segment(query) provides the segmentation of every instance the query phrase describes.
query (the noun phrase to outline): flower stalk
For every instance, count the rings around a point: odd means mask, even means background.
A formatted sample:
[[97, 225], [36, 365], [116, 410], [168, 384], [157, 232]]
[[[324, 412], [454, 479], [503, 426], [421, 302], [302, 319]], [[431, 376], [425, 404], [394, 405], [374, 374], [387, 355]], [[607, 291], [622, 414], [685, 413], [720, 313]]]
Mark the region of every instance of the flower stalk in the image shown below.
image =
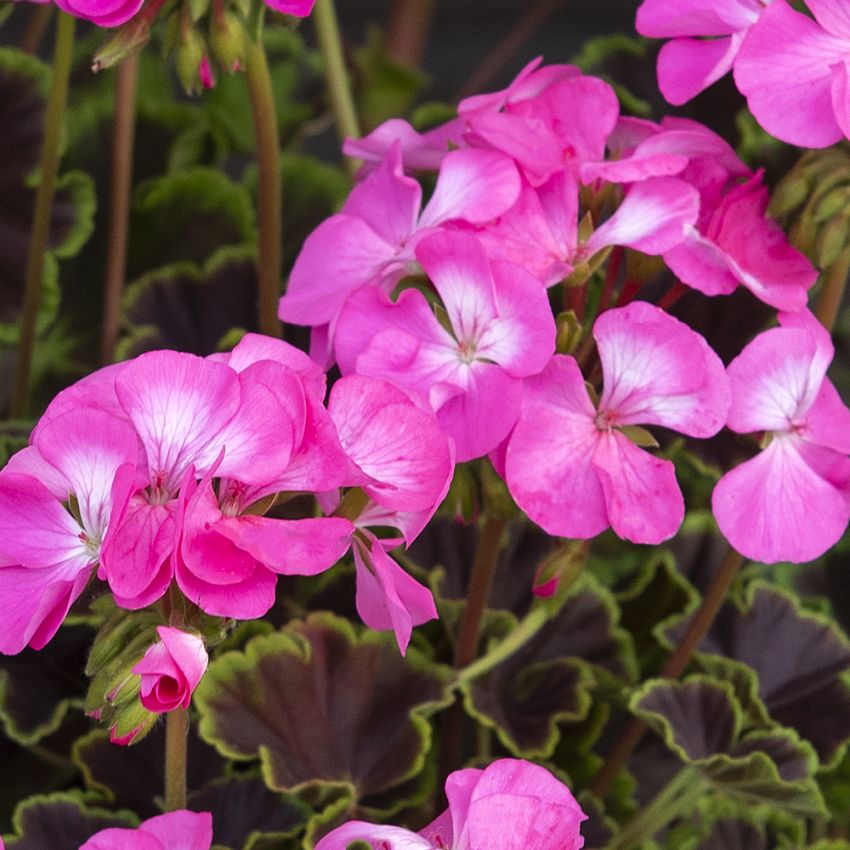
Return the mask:
[[28, 412], [30, 383], [38, 314], [41, 304], [45, 261], [48, 248], [51, 215], [58, 174], [61, 136], [67, 100], [68, 86], [73, 56], [75, 18], [62, 12], [58, 13], [52, 69], [52, 79], [45, 118], [44, 137], [40, 160], [40, 180], [36, 194], [34, 218], [27, 259], [23, 307], [15, 381], [10, 408], [11, 418], [23, 418]]
[[166, 811], [182, 810], [186, 808], [187, 792], [187, 752], [189, 721], [188, 710], [176, 709], [166, 714], [165, 775], [165, 805]]

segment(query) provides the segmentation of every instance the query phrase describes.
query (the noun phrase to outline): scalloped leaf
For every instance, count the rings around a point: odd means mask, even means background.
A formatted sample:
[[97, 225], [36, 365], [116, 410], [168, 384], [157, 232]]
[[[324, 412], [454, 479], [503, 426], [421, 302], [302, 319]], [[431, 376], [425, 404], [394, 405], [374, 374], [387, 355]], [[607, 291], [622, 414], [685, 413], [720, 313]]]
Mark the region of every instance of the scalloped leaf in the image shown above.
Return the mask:
[[628, 635], [617, 626], [618, 611], [610, 593], [585, 574], [567, 597], [562, 607], [526, 644], [487, 674], [461, 686], [467, 711], [483, 723], [495, 729], [501, 742], [515, 755], [545, 757], [552, 754], [559, 740], [559, 724], [585, 720], [591, 705], [591, 690], [599, 679], [608, 684], [621, 680], [634, 680], [636, 668]]
[[147, 180], [135, 189], [130, 229], [138, 236], [129, 244], [128, 267], [130, 276], [178, 262], [204, 263], [215, 251], [224, 246], [254, 245], [256, 238], [253, 203], [247, 190], [218, 170], [199, 166]]
[[[164, 723], [159, 723], [152, 732], [132, 747], [118, 747], [110, 742], [108, 732], [101, 729], [93, 730], [75, 742], [72, 749], [73, 762], [80, 768], [87, 788], [115, 807], [130, 809], [144, 819], [161, 812], [155, 797], [163, 793], [163, 756], [165, 741]], [[189, 732], [187, 785], [190, 792], [198, 792], [223, 771], [225, 763], [214, 749], [200, 740], [193, 724]]]
[[13, 740], [25, 745], [31, 745], [57, 730], [70, 709], [82, 706], [87, 684], [83, 674], [87, 653], [93, 638], [92, 629], [81, 625], [67, 625], [62, 627], [54, 638], [39, 652], [28, 648], [14, 656], [0, 656], [0, 717], [5, 733]]
[[256, 329], [257, 280], [255, 252], [250, 248], [235, 247], [218, 250], [201, 269], [191, 263], [178, 263], [147, 273], [128, 286], [123, 299], [124, 324], [129, 333], [119, 343], [117, 359], [128, 359], [147, 351], [168, 348], [205, 356], [221, 349], [233, 329], [251, 331]]
[[682, 682], [655, 680], [646, 683], [632, 696], [631, 710], [660, 735], [666, 744], [684, 763], [695, 766], [718, 789], [738, 800], [778, 804], [785, 810], [809, 815], [826, 813], [823, 799], [812, 776], [817, 764], [815, 752], [791, 730], [779, 727], [742, 733], [744, 713], [730, 685], [697, 674]]
[[297, 835], [304, 827], [307, 821], [308, 811], [298, 801], [268, 790], [261, 776], [242, 776], [224, 777], [213, 781], [204, 789], [190, 796], [187, 807], [196, 812], [207, 811], [212, 812], [214, 840], [216, 844], [235, 850], [254, 850], [264, 844], [273, 842], [275, 847], [280, 847], [284, 841]]
[[452, 672], [428, 661], [412, 648], [403, 659], [389, 636], [364, 630], [358, 633], [349, 622], [328, 614], [315, 614], [276, 633], [251, 639], [244, 652], [227, 652], [212, 663], [194, 696], [201, 715], [200, 735], [224, 755], [237, 760], [260, 759], [264, 778], [271, 789], [300, 794], [311, 801], [338, 799], [340, 795], [362, 802], [397, 789], [421, 772], [431, 743], [430, 714], [452, 702], [446, 687]]
[[[850, 668], [850, 642], [829, 618], [802, 610], [798, 601], [788, 593], [756, 580], [748, 587], [743, 605], [730, 601], [725, 604], [700, 647], [700, 652], [733, 659], [751, 667], [758, 677], [759, 695], [774, 720], [795, 730], [813, 744], [823, 762], [829, 760], [843, 743], [850, 740], [850, 687], [843, 676]], [[676, 642], [687, 627], [687, 621], [683, 620], [666, 631], [672, 642]]]
[[129, 813], [117, 813], [87, 806], [80, 796], [69, 793], [33, 797], [22, 802], [15, 811], [13, 822], [16, 836], [6, 840], [6, 850], [78, 850], [81, 845], [98, 831], [112, 827], [131, 828], [139, 824]]

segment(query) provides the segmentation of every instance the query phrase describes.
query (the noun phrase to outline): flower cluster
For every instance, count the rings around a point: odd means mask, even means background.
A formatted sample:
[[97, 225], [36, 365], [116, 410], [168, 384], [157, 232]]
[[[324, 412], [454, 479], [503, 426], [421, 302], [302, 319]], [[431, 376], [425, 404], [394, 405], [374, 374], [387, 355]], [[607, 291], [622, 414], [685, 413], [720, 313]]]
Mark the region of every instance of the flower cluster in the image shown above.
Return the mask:
[[[747, 368], [725, 367], [703, 338], [655, 305], [633, 300], [643, 281], [625, 278], [616, 297], [620, 260], [625, 249], [661, 257], [678, 281], [713, 297], [742, 287], [801, 326], [791, 333], [823, 369], [830, 358], [813, 354], [817, 323], [804, 311], [817, 272], [767, 215], [768, 193], [760, 173], [752, 173], [721, 138], [695, 122], [669, 118], [657, 123], [622, 116], [611, 86], [570, 66], [543, 67], [531, 62], [505, 90], [461, 101], [457, 119], [423, 134], [394, 118], [362, 140], [348, 140], [345, 151], [365, 160], [360, 179], [340, 212], [326, 221], [305, 241], [280, 304], [280, 318], [312, 327], [312, 354], [327, 366], [336, 360], [343, 374], [385, 379], [431, 407], [462, 462], [489, 455], [521, 510], [553, 535], [589, 538], [610, 527], [624, 539], [657, 544], [677, 532], [686, 510], [672, 464], [639, 447], [657, 445], [641, 425], [656, 425], [696, 438], [710, 438], [728, 423], [733, 430], [794, 434], [794, 440], [776, 440], [758, 462], [759, 478], [745, 465], [722, 481], [713, 501], [720, 527], [745, 554], [765, 560], [808, 560], [832, 545], [848, 521], [846, 476], [823, 470], [828, 463], [814, 446], [846, 454], [842, 440], [812, 436], [817, 412], [808, 413], [824, 377], [820, 370], [800, 389], [791, 347], [777, 342], [773, 358], [747, 358]], [[563, 283], [564, 308], [607, 259], [609, 270], [600, 296], [591, 349], [556, 348], [555, 284]], [[737, 411], [759, 393], [738, 376], [745, 372], [753, 382], [787, 381], [782, 391], [796, 399], [782, 423], [742, 422]], [[800, 536], [812, 487], [830, 490], [830, 510]], [[411, 172], [436, 171], [435, 189], [423, 209], [421, 187]], [[641, 10], [642, 20], [667, 19], [648, 1]], [[842, 420], [846, 410], [833, 391], [830, 415]], [[751, 9], [734, 20], [743, 27], [759, 10]], [[719, 27], [717, 13], [706, 13], [706, 26]], [[601, 376], [601, 389], [584, 384]]]
[[[259, 618], [273, 605], [278, 575], [312, 575], [330, 568], [353, 544], [358, 568], [357, 603], [365, 621], [376, 629], [394, 628], [403, 651], [413, 625], [436, 616], [431, 595], [385, 554], [400, 541], [377, 538], [369, 527], [397, 527], [411, 543], [445, 495], [453, 472], [453, 449], [431, 411], [384, 381], [357, 376], [338, 381], [325, 408], [325, 373], [304, 354], [282, 342], [248, 334], [230, 354], [202, 358], [170, 351], [152, 352], [95, 373], [56, 396], [32, 433], [31, 445], [13, 457], [0, 474], [0, 585], [4, 623], [0, 651], [14, 654], [28, 644], [40, 649], [53, 635], [94, 572], [107, 582], [118, 605], [131, 610], [152, 605], [175, 583], [184, 596], [208, 614], [237, 619]], [[285, 519], [266, 514], [295, 493], [311, 493], [335, 515]], [[161, 658], [146, 657], [136, 672], [164, 674]], [[177, 691], [165, 696], [152, 687], [146, 690], [149, 699], [160, 704], [180, 698]], [[164, 648], [171, 649], [168, 634], [161, 634]]]
[[850, 16], [843, 0], [806, 0], [814, 19], [802, 13], [783, 0], [644, 0], [637, 13], [637, 30], [645, 36], [671, 39], [660, 51], [658, 62], [659, 84], [663, 94], [673, 105], [686, 102], [732, 69], [737, 88], [747, 97], [749, 108], [761, 125], [777, 138], [795, 145], [816, 148], [826, 147], [850, 135], [850, 104], [848, 100], [848, 59], [850, 55]]

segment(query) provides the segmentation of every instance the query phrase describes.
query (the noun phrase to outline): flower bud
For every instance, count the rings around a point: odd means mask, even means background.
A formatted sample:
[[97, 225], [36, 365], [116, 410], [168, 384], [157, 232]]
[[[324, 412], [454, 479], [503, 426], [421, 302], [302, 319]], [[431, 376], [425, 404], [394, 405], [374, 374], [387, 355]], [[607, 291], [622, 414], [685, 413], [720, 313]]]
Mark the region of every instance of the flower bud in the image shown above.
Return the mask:
[[213, 54], [221, 67], [227, 70], [234, 71], [244, 64], [244, 52], [245, 36], [244, 29], [238, 18], [226, 11], [219, 15], [214, 15], [210, 29], [210, 42]]
[[150, 711], [158, 713], [168, 712], [178, 708], [188, 709], [193, 691], [201, 679], [207, 667], [208, 657], [203, 641], [198, 635], [188, 633], [176, 628], [161, 626], [156, 629], [161, 641], [150, 646], [141, 661], [133, 667], [133, 672], [141, 676], [139, 695], [142, 705]]
[[150, 39], [150, 27], [149, 22], [138, 15], [119, 28], [111, 38], [104, 43], [92, 60], [92, 72], [97, 72], [116, 65], [142, 49]]
[[178, 76], [183, 87], [187, 94], [198, 94], [201, 88], [200, 67], [206, 51], [203, 37], [195, 30], [189, 29], [182, 37], [176, 49], [175, 58]]

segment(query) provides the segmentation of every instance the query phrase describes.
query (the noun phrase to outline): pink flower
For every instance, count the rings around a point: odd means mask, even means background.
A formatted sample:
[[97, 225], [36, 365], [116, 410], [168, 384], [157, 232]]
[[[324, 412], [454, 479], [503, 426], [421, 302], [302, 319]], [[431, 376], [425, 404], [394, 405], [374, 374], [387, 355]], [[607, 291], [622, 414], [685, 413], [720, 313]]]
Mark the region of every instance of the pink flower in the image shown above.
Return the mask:
[[81, 593], [99, 559], [110, 522], [113, 484], [118, 476], [133, 481], [140, 450], [138, 439], [128, 424], [107, 413], [83, 408], [61, 412], [35, 431], [32, 445], [14, 456], [0, 474], [0, 612], [4, 624], [0, 634], [0, 653], [18, 653], [28, 644], [37, 649], [43, 647], [60, 626], [72, 603]]
[[212, 843], [212, 815], [206, 812], [198, 813], [181, 810], [150, 818], [135, 829], [111, 828], [98, 832], [81, 846], [80, 850], [209, 850]]
[[732, 393], [728, 427], [737, 433], [763, 432], [767, 444], [761, 453], [727, 473], [717, 484], [711, 501], [719, 528], [733, 546], [745, 556], [770, 564], [779, 561], [805, 562], [814, 559], [831, 547], [842, 535], [850, 517], [850, 413], [825, 375], [834, 350], [828, 334], [809, 313], [780, 315], [781, 327], [768, 330], [754, 339], [728, 367]]
[[364, 288], [350, 298], [337, 323], [337, 354], [342, 371], [381, 377], [428, 399], [444, 432], [454, 438], [459, 462], [484, 455], [506, 438], [518, 415], [522, 391], [522, 379], [543, 369], [554, 349], [554, 322], [544, 289], [538, 280], [516, 264], [488, 261], [479, 241], [464, 232], [446, 232], [429, 236], [420, 243], [415, 254], [442, 300], [451, 330], [447, 330], [437, 319], [421, 291], [406, 289], [394, 304], [377, 288]]
[[471, 768], [454, 772], [447, 778], [445, 788], [450, 807], [418, 834], [400, 827], [369, 824], [361, 821], [349, 822], [332, 831], [317, 843], [316, 850], [343, 850], [354, 841], [365, 841], [375, 850], [485, 850], [497, 847], [501, 850], [579, 850], [585, 844], [579, 826], [586, 817], [567, 787], [544, 768], [526, 761], [502, 758], [483, 770]]
[[160, 626], [156, 629], [161, 641], [149, 647], [144, 656], [133, 668], [132, 672], [141, 676], [139, 695], [142, 705], [150, 711], [162, 714], [179, 708], [188, 709], [192, 694], [200, 681], [207, 667], [208, 657], [202, 637], [172, 627]]
[[[673, 38], [660, 51], [658, 59], [659, 86], [665, 98], [674, 105], [680, 105], [691, 99], [731, 70], [749, 29], [755, 24], [771, 0], [644, 0], [637, 12], [636, 28], [641, 35], [656, 38]], [[690, 36], [710, 37], [707, 40], [694, 39]]]
[[135, 16], [143, 4], [143, 0], [56, 0], [56, 5], [65, 12], [79, 18], [86, 19], [101, 27], [110, 28], [119, 26]]
[[264, 0], [267, 6], [281, 13], [298, 17], [307, 17], [311, 12], [316, 0]]
[[850, 133], [850, 97], [848, 93], [848, 68], [850, 64], [850, 16], [845, 0], [809, 0], [808, 5], [816, 20], [793, 10], [785, 0], [774, 0], [746, 37], [735, 64], [735, 81], [739, 89], [747, 98], [750, 110], [764, 128], [779, 139], [800, 146], [818, 148], [829, 146]]
[[573, 358], [556, 355], [542, 374], [529, 380], [522, 411], [506, 450], [505, 476], [512, 495], [529, 517], [553, 535], [587, 539], [611, 526], [619, 536], [637, 543], [657, 543], [672, 536], [681, 524], [685, 508], [671, 462], [656, 458], [636, 446], [628, 437], [628, 426], [653, 423], [699, 437], [713, 436], [723, 425], [729, 405], [729, 387], [721, 361], [697, 333], [652, 305], [636, 301], [625, 308], [607, 311], [599, 317], [593, 330], [603, 368], [603, 392], [596, 410], [588, 394], [581, 371]]

